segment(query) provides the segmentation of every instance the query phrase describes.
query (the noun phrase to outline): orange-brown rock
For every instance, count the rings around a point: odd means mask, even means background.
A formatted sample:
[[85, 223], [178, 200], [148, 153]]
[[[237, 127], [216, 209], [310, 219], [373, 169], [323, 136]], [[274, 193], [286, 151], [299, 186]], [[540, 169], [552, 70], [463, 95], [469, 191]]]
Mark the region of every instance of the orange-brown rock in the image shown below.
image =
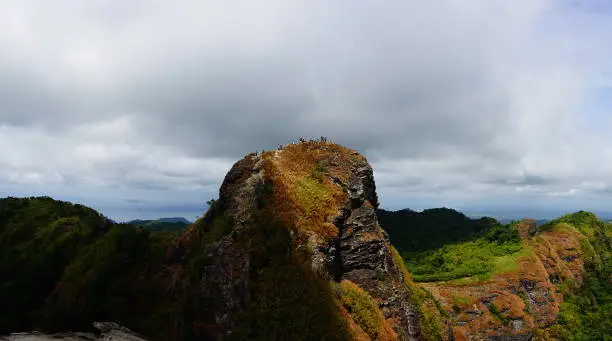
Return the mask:
[[563, 281], [572, 281], [577, 284], [581, 281], [584, 268], [581, 252], [580, 241], [584, 236], [576, 231], [562, 225], [541, 233], [535, 234], [535, 220], [525, 220], [516, 224], [525, 247], [531, 250], [530, 255], [519, 258], [517, 270], [495, 275], [487, 281], [469, 284], [423, 283], [422, 286], [429, 290], [451, 316], [452, 333], [455, 340], [531, 340], [537, 328], [545, 328], [555, 323], [563, 297], [554, 284]]

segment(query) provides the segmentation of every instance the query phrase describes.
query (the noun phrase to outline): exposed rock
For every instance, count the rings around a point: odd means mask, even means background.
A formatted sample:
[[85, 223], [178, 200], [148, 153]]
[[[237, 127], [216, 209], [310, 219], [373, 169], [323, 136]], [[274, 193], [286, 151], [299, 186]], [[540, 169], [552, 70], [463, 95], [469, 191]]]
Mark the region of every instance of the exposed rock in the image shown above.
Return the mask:
[[[423, 284], [440, 302], [444, 309], [455, 314], [458, 322], [452, 327], [455, 340], [479, 339], [500, 340], [531, 340], [537, 328], [546, 328], [556, 323], [560, 304], [564, 298], [554, 285], [570, 278], [570, 283], [581, 283], [584, 266], [580, 251], [580, 240], [584, 237], [570, 229], [551, 230], [535, 234], [535, 220], [523, 220], [516, 225], [523, 241], [533, 252], [518, 259], [518, 270], [495, 275], [488, 281], [466, 285], [455, 285], [440, 283], [427, 283]], [[454, 312], [451, 305], [452, 297], [463, 297], [476, 305], [483, 314], [477, 314], [471, 306], [459, 307], [459, 312]]]
[[[378, 204], [372, 169], [365, 158], [347, 149], [333, 144], [306, 142], [259, 155], [251, 154], [237, 162], [227, 174], [220, 189], [219, 199], [204, 219], [208, 227], [221, 217], [231, 224], [233, 232], [206, 246], [206, 260], [201, 272], [200, 298], [214, 308], [214, 322], [199, 331], [214, 339], [221, 340], [234, 331], [238, 315], [248, 304], [248, 287], [252, 272], [249, 256], [249, 240], [244, 238], [253, 222], [253, 213], [266, 207], [277, 217], [297, 227], [293, 239], [306, 237], [307, 245], [295, 240], [295, 247], [311, 249], [310, 260], [312, 270], [321, 277], [331, 281], [349, 280], [367, 292], [378, 304], [383, 315], [390, 322], [399, 340], [416, 340], [420, 338], [419, 321], [415, 309], [410, 306], [409, 294], [405, 286], [402, 271], [392, 258], [388, 237], [379, 226], [375, 210]], [[306, 182], [304, 186], [320, 186], [319, 192], [297, 193], [295, 185]], [[329, 201], [305, 207], [312, 199]], [[323, 195], [323, 197], [303, 198], [304, 195]], [[184, 255], [187, 251], [174, 251], [177, 255]], [[321, 234], [321, 229], [329, 232]]]
[[235, 241], [229, 236], [223, 238], [219, 241], [208, 246], [206, 251], [209, 260], [209, 264], [204, 265], [202, 269], [201, 282], [201, 290], [202, 300], [214, 306], [214, 319], [217, 326], [215, 328], [219, 330], [231, 330], [235, 323], [236, 314], [245, 307], [245, 297], [247, 293], [247, 285], [249, 273], [249, 260], [248, 253], [242, 248], [236, 245]]
[[520, 234], [523, 239], [527, 239], [532, 237], [536, 234], [537, 230], [537, 224], [536, 220], [530, 219], [524, 219], [523, 221], [519, 222], [516, 226]]
[[94, 327], [100, 331], [100, 335], [96, 335], [91, 333], [80, 333], [76, 332], [72, 333], [62, 333], [47, 335], [38, 332], [22, 333], [14, 333], [8, 336], [0, 336], [0, 340], [7, 341], [56, 341], [60, 340], [67, 341], [146, 341], [143, 337], [124, 327], [114, 322], [94, 322]]
[[388, 237], [378, 225], [375, 208], [379, 205], [371, 168], [363, 158], [360, 163], [356, 164], [352, 167], [348, 185], [335, 176], [333, 182], [347, 189], [349, 202], [343, 203], [343, 207], [332, 221], [339, 230], [339, 234], [330, 245], [322, 245], [315, 247], [312, 258], [313, 268], [318, 269], [324, 268], [319, 264], [324, 260], [328, 261], [328, 277], [338, 281], [348, 279], [365, 290], [378, 301], [385, 318], [400, 321], [396, 329], [400, 339], [411, 340], [418, 340], [420, 334], [418, 320], [414, 309], [408, 304], [409, 300], [408, 293], [403, 285], [403, 280], [401, 272], [391, 256]]

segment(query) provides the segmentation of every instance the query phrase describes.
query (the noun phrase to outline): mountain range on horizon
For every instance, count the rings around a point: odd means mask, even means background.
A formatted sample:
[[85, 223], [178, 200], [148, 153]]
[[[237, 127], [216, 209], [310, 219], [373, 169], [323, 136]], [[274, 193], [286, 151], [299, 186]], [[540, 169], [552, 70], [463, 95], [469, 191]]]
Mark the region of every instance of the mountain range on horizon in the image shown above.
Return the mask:
[[128, 224], [143, 225], [145, 225], [153, 223], [172, 223], [191, 224], [192, 222], [183, 217], [164, 217], [162, 218], [154, 219], [150, 220], [136, 219], [127, 221]]

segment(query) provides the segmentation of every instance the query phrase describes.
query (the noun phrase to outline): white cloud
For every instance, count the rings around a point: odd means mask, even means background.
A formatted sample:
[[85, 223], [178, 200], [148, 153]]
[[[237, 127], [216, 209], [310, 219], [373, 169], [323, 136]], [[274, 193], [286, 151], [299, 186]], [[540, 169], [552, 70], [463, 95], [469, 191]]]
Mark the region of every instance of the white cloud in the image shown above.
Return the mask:
[[[0, 2], [0, 187], [6, 194], [35, 192], [68, 197], [88, 197], [91, 203], [127, 200], [131, 202], [193, 203], [212, 196], [232, 162], [244, 154], [307, 136], [325, 135], [366, 153], [375, 168], [383, 205], [399, 207], [422, 204], [464, 206], [493, 202], [501, 205], [532, 204], [600, 207], [612, 181], [612, 148], [609, 87], [612, 73], [608, 65], [612, 51], [606, 43], [611, 38], [610, 12], [574, 6], [562, 0], [510, 1], [392, 1], [382, 4], [369, 1], [177, 1], [8, 1]], [[569, 192], [572, 202], [557, 202], [550, 198]], [[597, 188], [580, 187], [589, 181], [598, 183]]]

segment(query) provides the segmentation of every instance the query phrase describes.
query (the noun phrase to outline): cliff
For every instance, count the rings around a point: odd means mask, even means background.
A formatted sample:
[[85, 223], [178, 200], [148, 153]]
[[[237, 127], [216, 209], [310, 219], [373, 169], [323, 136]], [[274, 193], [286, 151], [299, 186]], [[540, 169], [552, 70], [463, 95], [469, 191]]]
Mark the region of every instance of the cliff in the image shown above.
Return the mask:
[[[168, 256], [178, 265], [201, 254], [201, 265], [194, 279], [200, 282], [194, 295], [211, 304], [206, 305], [207, 313], [191, 322], [194, 333], [216, 339], [226, 338], [247, 339], [305, 339], [418, 340], [421, 336], [418, 312], [412, 305], [401, 262], [397, 263], [387, 237], [378, 224], [375, 210], [378, 204], [372, 170], [364, 157], [344, 147], [326, 142], [304, 142], [289, 145], [279, 150], [249, 155], [235, 164], [224, 179], [219, 197], [205, 216], [188, 230]], [[204, 239], [211, 240], [204, 247], [196, 247]]]

